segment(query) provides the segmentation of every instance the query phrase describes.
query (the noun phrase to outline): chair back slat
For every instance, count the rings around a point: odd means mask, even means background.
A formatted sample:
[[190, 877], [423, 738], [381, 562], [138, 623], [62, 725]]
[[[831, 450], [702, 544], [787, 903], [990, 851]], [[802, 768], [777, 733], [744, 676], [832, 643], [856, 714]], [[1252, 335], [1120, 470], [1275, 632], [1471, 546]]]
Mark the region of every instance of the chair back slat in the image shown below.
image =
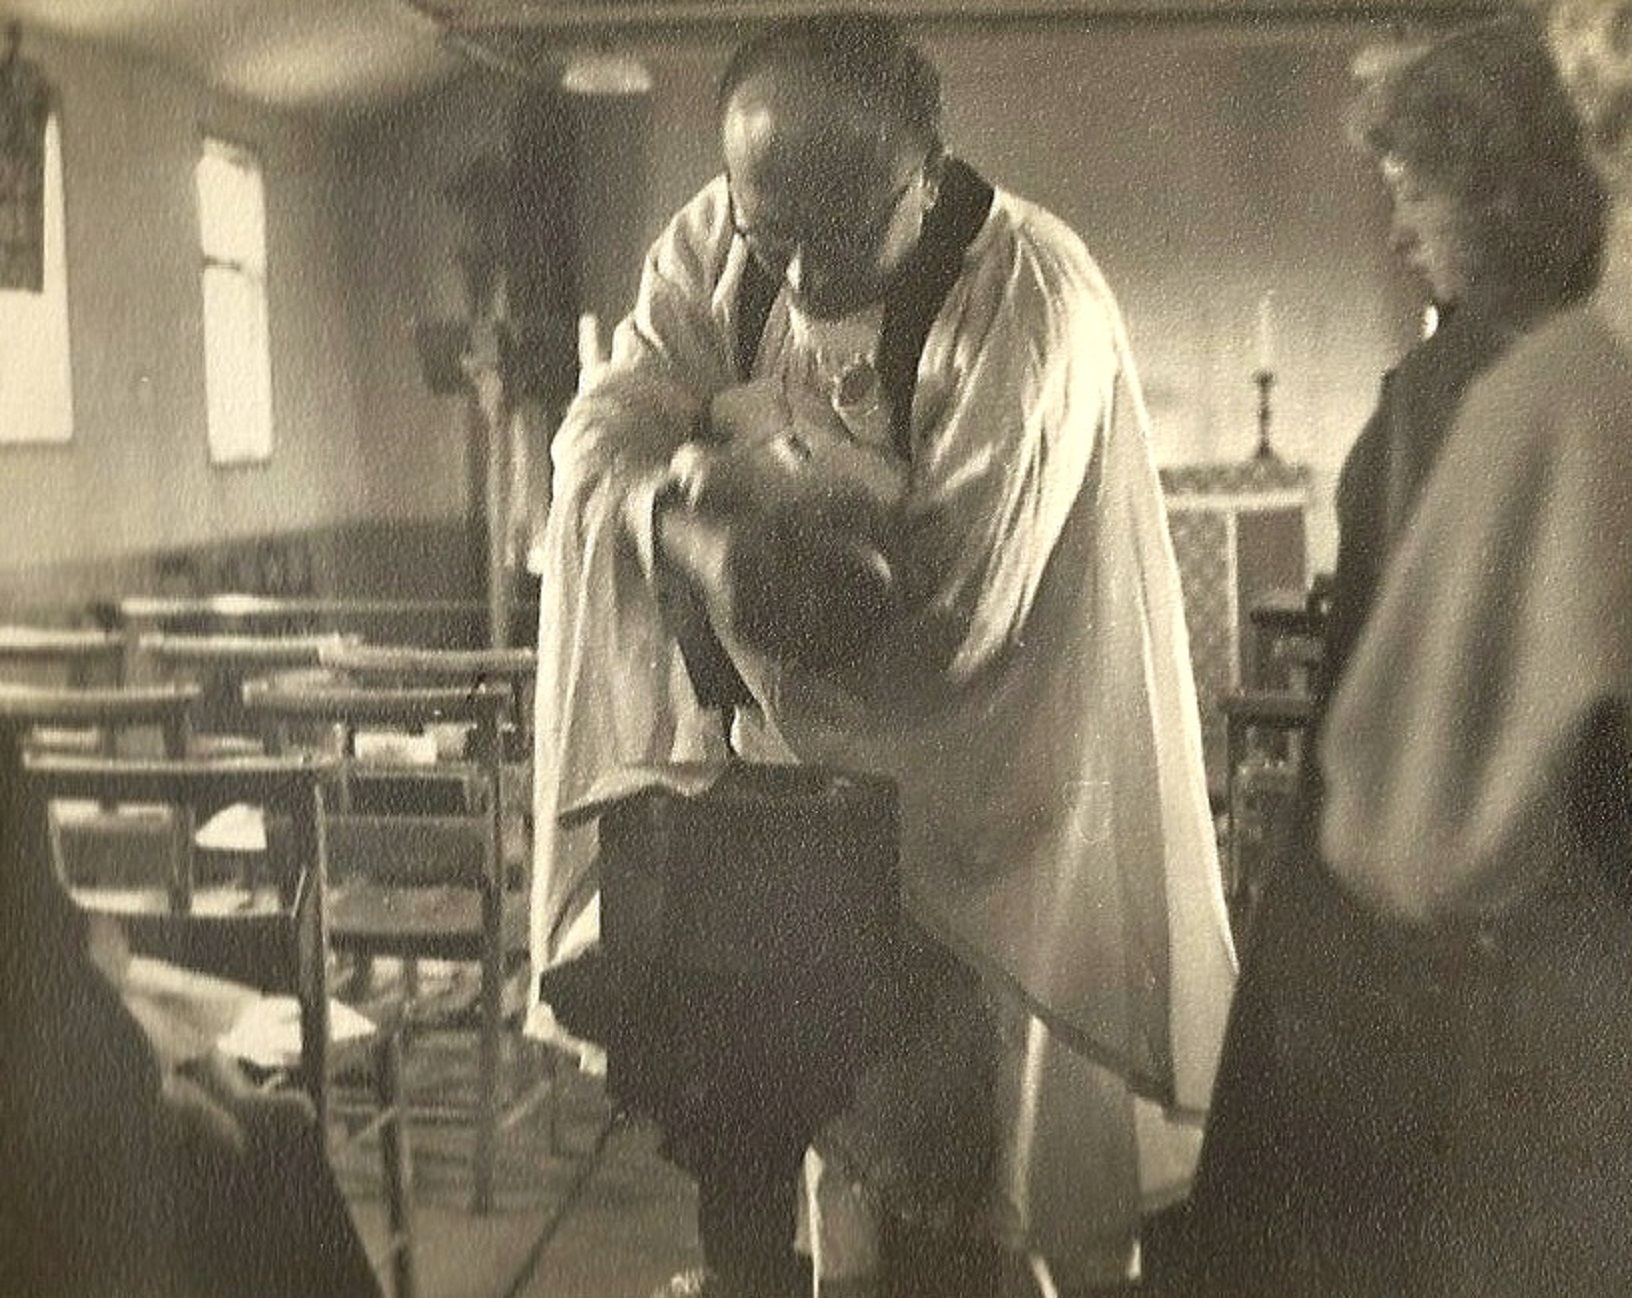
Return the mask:
[[88, 627], [61, 627], [9, 622], [0, 625], [0, 662], [33, 662], [44, 661], [58, 663], [84, 658], [101, 660], [117, 657], [123, 650], [123, 640], [117, 632]]
[[472, 688], [441, 686], [385, 688], [352, 685], [264, 680], [245, 683], [243, 694], [244, 709], [249, 715], [284, 721], [321, 721], [357, 727], [375, 725], [418, 727], [431, 724], [468, 722], [477, 724], [500, 714], [510, 703], [510, 693], [505, 687], [482, 683]]
[[161, 724], [185, 715], [201, 694], [197, 686], [186, 684], [175, 684], [88, 687], [39, 685], [13, 682], [0, 682], [0, 722], [15, 726], [72, 725], [124, 727]]
[[122, 676], [125, 642], [119, 633], [94, 627], [40, 625], [21, 623], [0, 624], [0, 663], [8, 672], [21, 671], [30, 680], [48, 675], [70, 686], [88, 686], [94, 683], [118, 683]]
[[485, 680], [510, 681], [529, 678], [536, 674], [537, 652], [529, 648], [454, 650], [434, 649], [418, 646], [355, 644], [326, 648], [321, 655], [323, 665], [359, 675], [394, 676], [405, 681], [417, 679], [423, 681], [458, 679], [479, 682]]
[[340, 596], [271, 597], [244, 593], [220, 592], [202, 596], [134, 596], [121, 599], [111, 613], [132, 639], [153, 629], [180, 632], [361, 632], [373, 638], [388, 640], [403, 634], [431, 636], [430, 643], [465, 642], [488, 612], [484, 601]]
[[98, 798], [106, 801], [187, 805], [199, 812], [213, 812], [233, 803], [252, 803], [297, 816], [312, 787], [314, 776], [332, 771], [333, 763], [310, 755], [249, 757], [219, 760], [115, 758], [74, 754], [41, 753], [28, 755], [25, 765], [39, 788], [50, 798]]
[[143, 658], [170, 667], [233, 671], [243, 673], [321, 665], [323, 651], [356, 642], [356, 637], [337, 633], [278, 635], [148, 632], [139, 636], [136, 643], [137, 651]]
[[492, 886], [491, 839], [482, 820], [466, 816], [333, 815], [326, 822], [330, 876], [338, 880], [361, 876], [382, 884], [407, 887], [449, 885], [482, 891]]

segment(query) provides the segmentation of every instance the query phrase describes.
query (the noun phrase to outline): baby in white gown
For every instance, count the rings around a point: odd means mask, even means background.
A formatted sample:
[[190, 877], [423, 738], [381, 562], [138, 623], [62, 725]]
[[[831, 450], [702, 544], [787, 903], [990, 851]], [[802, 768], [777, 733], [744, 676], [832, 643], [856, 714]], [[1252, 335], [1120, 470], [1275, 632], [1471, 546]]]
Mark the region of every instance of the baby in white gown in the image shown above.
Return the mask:
[[786, 343], [765, 375], [717, 394], [710, 406], [708, 436], [680, 447], [670, 469], [695, 514], [729, 527], [725, 576], [732, 629], [741, 641], [772, 656], [821, 668], [852, 662], [881, 618], [888, 616], [896, 598], [894, 540], [909, 478], [909, 464], [894, 448], [889, 405], [872, 358], [877, 343], [880, 308], [836, 322], [791, 318]]

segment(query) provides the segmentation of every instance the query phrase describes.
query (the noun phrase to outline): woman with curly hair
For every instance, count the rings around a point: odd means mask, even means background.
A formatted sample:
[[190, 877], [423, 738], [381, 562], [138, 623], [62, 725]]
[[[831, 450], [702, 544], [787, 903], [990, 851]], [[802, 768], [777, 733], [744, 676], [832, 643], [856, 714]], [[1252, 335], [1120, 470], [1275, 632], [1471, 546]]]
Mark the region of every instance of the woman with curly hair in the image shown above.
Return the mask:
[[1467, 1055], [1451, 1160], [1465, 1175], [1451, 1186], [1461, 1293], [1616, 1295], [1632, 1292], [1632, 931], [1632, 771], [1627, 719], [1632, 703], [1632, 205], [1632, 4], [1622, 0], [1554, 0], [1548, 18], [1549, 41], [1612, 199], [1603, 276], [1591, 300], [1523, 338], [1475, 387], [1455, 424], [1335, 697], [1323, 757], [1329, 791], [1321, 844], [1334, 873], [1365, 906], [1415, 933], [1474, 932], [1479, 956], [1461, 975]]
[[[1327, 798], [1317, 764], [1310, 760], [1247, 946], [1190, 1211], [1195, 1282], [1207, 1294], [1473, 1294], [1494, 1291], [1464, 1285], [1466, 1222], [1459, 1220], [1464, 1094], [1493, 1040], [1472, 1009], [1483, 987], [1466, 976], [1480, 958], [1479, 934], [1424, 932], [1374, 911], [1336, 879], [1317, 835]], [[1340, 540], [1317, 697], [1316, 732], [1328, 752], [1342, 751], [1357, 719], [1327, 720], [1327, 702], [1345, 679], [1394, 550], [1411, 530], [1419, 499], [1469, 387], [1520, 335], [1591, 289], [1598, 269], [1606, 197], [1581, 145], [1579, 128], [1535, 23], [1505, 19], [1457, 32], [1425, 48], [1370, 58], [1366, 83], [1351, 112], [1350, 133], [1375, 159], [1392, 201], [1391, 246], [1428, 286], [1438, 327], [1385, 375], [1377, 408], [1348, 455], [1336, 494]], [[1392, 648], [1399, 671], [1429, 642], [1406, 638]]]

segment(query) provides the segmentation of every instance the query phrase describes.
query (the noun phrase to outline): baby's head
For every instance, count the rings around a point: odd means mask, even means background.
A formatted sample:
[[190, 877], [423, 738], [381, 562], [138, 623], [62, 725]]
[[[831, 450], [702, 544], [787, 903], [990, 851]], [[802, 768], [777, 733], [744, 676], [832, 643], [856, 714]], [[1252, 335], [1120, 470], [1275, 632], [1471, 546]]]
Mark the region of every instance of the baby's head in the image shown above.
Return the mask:
[[898, 583], [876, 513], [868, 500], [849, 499], [854, 512], [849, 518], [823, 517], [807, 509], [775, 509], [754, 516], [734, 528], [729, 573], [732, 590], [733, 634], [749, 648], [814, 672], [838, 671], [857, 663], [881, 628], [897, 614]]

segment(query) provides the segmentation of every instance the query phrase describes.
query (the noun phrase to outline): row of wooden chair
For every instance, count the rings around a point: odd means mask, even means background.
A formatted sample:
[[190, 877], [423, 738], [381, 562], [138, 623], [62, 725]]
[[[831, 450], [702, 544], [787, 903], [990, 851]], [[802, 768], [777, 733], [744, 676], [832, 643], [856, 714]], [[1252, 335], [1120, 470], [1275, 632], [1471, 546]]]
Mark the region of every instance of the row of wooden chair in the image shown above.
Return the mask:
[[1314, 759], [1307, 750], [1307, 734], [1315, 717], [1314, 680], [1321, 670], [1330, 593], [1329, 578], [1320, 578], [1307, 590], [1266, 591], [1252, 606], [1249, 616], [1257, 636], [1258, 678], [1219, 699], [1225, 730], [1222, 806], [1224, 884], [1238, 940], [1245, 940], [1279, 836], [1278, 828], [1291, 813], [1303, 763]]
[[[438, 647], [472, 643], [509, 643], [501, 637], [508, 627], [494, 623], [492, 602], [486, 600], [413, 598], [343, 595], [267, 596], [236, 592], [201, 595], [131, 595], [98, 609], [98, 620], [133, 637], [156, 631], [258, 634], [354, 633], [379, 642], [412, 641]], [[524, 602], [513, 608], [515, 625], [536, 624], [537, 602]]]
[[[0, 726], [22, 741], [44, 729], [91, 726], [114, 737], [107, 749], [157, 727], [171, 752], [149, 757], [56, 749], [20, 741], [34, 815], [46, 816], [65, 800], [84, 801], [107, 818], [128, 807], [159, 815], [168, 848], [165, 875], [146, 889], [71, 887], [75, 900], [93, 913], [116, 916], [143, 973], [126, 995], [165, 995], [200, 1020], [224, 1013], [213, 1025], [220, 1046], [273, 1077], [288, 1076], [308, 1090], [327, 1138], [332, 1079], [354, 1073], [370, 1087], [374, 1112], [346, 1138], [378, 1137], [389, 1233], [380, 1268], [390, 1275], [396, 1298], [412, 1298], [415, 1279], [409, 1199], [409, 1162], [396, 1025], [346, 1020], [354, 1030], [338, 1034], [328, 983], [324, 799], [333, 764], [310, 756], [204, 759], [175, 755], [197, 691], [168, 687], [83, 689], [0, 684]], [[218, 882], [197, 848], [192, 826], [232, 802], [256, 805], [275, 826], [254, 888]], [[202, 980], [154, 974], [174, 967]], [[60, 850], [64, 831], [52, 826]]]
[[[344, 596], [278, 598], [230, 592], [203, 596], [132, 596], [78, 608], [17, 609], [0, 615], [0, 675], [13, 676], [19, 670], [39, 680], [38, 667], [63, 683], [84, 685], [142, 681], [143, 663], [153, 657], [186, 654], [190, 649], [227, 653], [233, 640], [249, 653], [256, 642], [287, 644], [335, 639], [392, 643], [409, 641], [439, 648], [465, 642], [482, 630], [490, 612], [487, 601]], [[172, 652], [169, 642], [173, 635], [182, 637]]]
[[[305, 1082], [327, 1110], [324, 1011], [332, 968], [390, 958], [411, 975], [422, 961], [456, 962], [476, 970], [474, 994], [434, 1013], [409, 999], [397, 1024], [408, 1037], [451, 1027], [472, 1032], [476, 1046], [472, 1207], [484, 1213], [493, 1207], [496, 1149], [503, 1129], [552, 1093], [553, 1059], [535, 1047], [542, 1077], [502, 1068], [506, 1046], [526, 1050], [516, 1031], [525, 998], [504, 995], [527, 970], [527, 918], [531, 651], [452, 651], [363, 646], [346, 637], [211, 637], [166, 635], [147, 644], [154, 684], [103, 688], [0, 686], [4, 709], [35, 736], [29, 763], [43, 799], [59, 807], [52, 824], [59, 861], [81, 904], [119, 912], [138, 947], [168, 951], [213, 974], [241, 977], [264, 942], [242, 926], [193, 950], [175, 941], [179, 915], [208, 924], [281, 914], [301, 933], [299, 976], [261, 980], [300, 1000]], [[407, 1208], [401, 1096], [391, 1091], [388, 1135], [393, 1268], [399, 1293], [412, 1288], [411, 1259], [405, 1244]], [[129, 861], [145, 856], [170, 862], [162, 886], [132, 889]], [[291, 815], [284, 781], [299, 779], [311, 793], [311, 816]], [[320, 952], [325, 994], [314, 1000], [312, 951]], [[225, 809], [234, 829], [224, 836], [208, 832]], [[421, 765], [431, 751], [448, 760]]]
[[[394, 958], [411, 974], [421, 961], [451, 962], [476, 969], [475, 996], [409, 1001], [412, 1032], [461, 1031], [475, 1034], [476, 1058], [472, 1208], [479, 1213], [493, 1207], [496, 1151], [500, 1133], [549, 1096], [552, 1078], [543, 1068], [535, 1080], [523, 1066], [536, 1056], [516, 1031], [526, 998], [506, 991], [523, 986], [528, 967], [529, 836], [515, 796], [527, 787], [525, 763], [509, 761], [514, 694], [505, 683], [476, 673], [457, 683], [409, 684], [368, 679], [370, 673], [414, 676], [402, 661], [385, 654], [347, 667], [347, 678], [327, 683], [262, 681], [245, 686], [244, 707], [276, 752], [298, 752], [321, 732], [338, 763], [326, 828], [332, 878], [329, 939], [333, 950], [362, 964]], [[501, 1066], [508, 1046], [519, 1056], [512, 1070]], [[439, 750], [446, 755], [427, 765], [416, 754]], [[441, 668], [454, 677], [454, 663]]]

